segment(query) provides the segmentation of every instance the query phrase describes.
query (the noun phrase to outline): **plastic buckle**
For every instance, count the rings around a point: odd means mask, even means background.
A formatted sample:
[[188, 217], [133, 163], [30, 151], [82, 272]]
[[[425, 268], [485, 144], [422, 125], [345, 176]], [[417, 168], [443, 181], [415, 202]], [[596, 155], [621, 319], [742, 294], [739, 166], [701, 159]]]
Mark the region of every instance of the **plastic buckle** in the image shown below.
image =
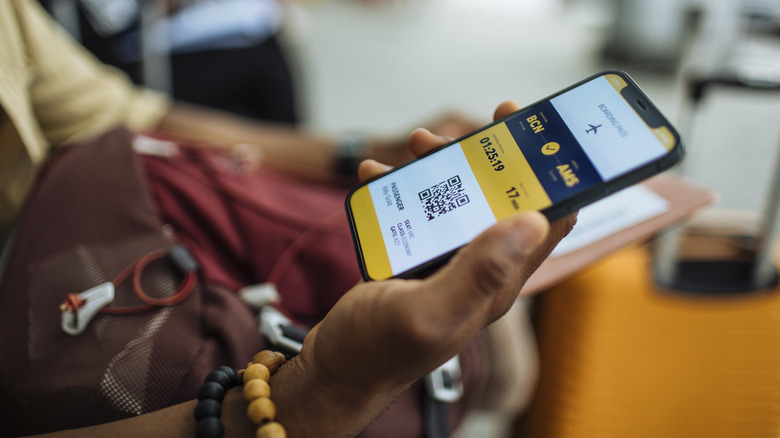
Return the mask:
[[272, 306], [268, 305], [262, 308], [258, 316], [259, 322], [259, 331], [274, 345], [285, 349], [292, 353], [299, 354], [302, 348], [302, 343], [307, 331], [299, 328], [292, 323], [292, 321]]
[[274, 285], [270, 283], [262, 283], [244, 287], [239, 290], [239, 295], [243, 302], [254, 309], [260, 309], [274, 303], [279, 303], [281, 299], [279, 293]]
[[460, 365], [458, 356], [456, 355], [446, 362], [434, 370], [425, 377], [425, 385], [429, 396], [441, 402], [450, 403], [457, 401], [463, 396], [463, 385]]
[[61, 325], [63, 330], [68, 334], [74, 336], [82, 334], [93, 317], [105, 306], [114, 300], [115, 292], [115, 288], [112, 282], [106, 282], [85, 291], [77, 295], [84, 301], [83, 305], [74, 310], [66, 308], [62, 309]]

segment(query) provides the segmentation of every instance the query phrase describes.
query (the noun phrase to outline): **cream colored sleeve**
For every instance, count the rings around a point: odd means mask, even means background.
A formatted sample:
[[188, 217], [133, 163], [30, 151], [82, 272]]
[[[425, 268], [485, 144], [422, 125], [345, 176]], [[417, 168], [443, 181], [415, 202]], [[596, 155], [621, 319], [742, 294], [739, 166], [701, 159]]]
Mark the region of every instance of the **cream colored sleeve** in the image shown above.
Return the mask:
[[33, 73], [31, 91], [34, 113], [49, 143], [55, 145], [86, 139], [99, 135], [115, 127], [122, 125], [134, 130], [141, 130], [155, 127], [169, 109], [170, 101], [165, 95], [134, 86], [124, 74], [101, 63], [76, 42], [48, 16], [36, 0], [20, 0], [19, 15], [20, 26], [25, 35], [29, 60]]

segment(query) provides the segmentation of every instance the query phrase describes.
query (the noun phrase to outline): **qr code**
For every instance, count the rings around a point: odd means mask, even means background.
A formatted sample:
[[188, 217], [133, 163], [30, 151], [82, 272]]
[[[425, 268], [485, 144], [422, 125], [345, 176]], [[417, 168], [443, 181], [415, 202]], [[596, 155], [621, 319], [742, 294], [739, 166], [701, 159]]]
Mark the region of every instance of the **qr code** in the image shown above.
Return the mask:
[[460, 177], [456, 175], [418, 193], [426, 215], [429, 221], [459, 207], [469, 203], [469, 198], [465, 191]]

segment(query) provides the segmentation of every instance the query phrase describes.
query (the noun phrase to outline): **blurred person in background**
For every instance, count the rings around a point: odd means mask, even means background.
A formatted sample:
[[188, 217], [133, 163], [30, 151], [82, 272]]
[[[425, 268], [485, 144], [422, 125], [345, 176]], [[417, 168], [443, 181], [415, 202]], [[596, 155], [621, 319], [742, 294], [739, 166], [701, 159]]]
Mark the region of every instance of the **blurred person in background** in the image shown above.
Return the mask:
[[[301, 72], [295, 69], [280, 35], [290, 6], [283, 0], [157, 0], [150, 1], [128, 0], [78, 0], [72, 4], [76, 11], [70, 11], [70, 17], [76, 16], [77, 20], [69, 26], [80, 38], [80, 42], [104, 63], [120, 68], [137, 84], [156, 82], [164, 84], [175, 99], [216, 108], [251, 118], [293, 124], [300, 122], [299, 98], [296, 83]], [[154, 61], [165, 63], [164, 70], [153, 74], [171, 76], [145, 78], [145, 49], [160, 57]], [[60, 20], [67, 20], [68, 14], [57, 13], [56, 0], [41, 0], [42, 4]], [[146, 20], [142, 18], [150, 9], [160, 15]], [[375, 0], [361, 0], [374, 4]], [[144, 40], [144, 31], [149, 40]]]
[[[56, 6], [57, 0], [42, 0], [42, 4], [61, 21], [67, 21], [69, 16], [78, 18], [67, 26], [79, 36], [82, 44], [103, 62], [120, 68], [137, 84], [157, 82], [168, 86], [173, 97], [178, 100], [217, 108], [252, 118], [292, 124], [300, 121], [290, 64], [280, 44], [278, 34], [283, 23], [286, 5], [276, 0], [228, 0], [210, 1], [188, 0], [156, 0], [149, 2], [134, 0], [79, 0], [67, 6], [76, 10], [64, 11]], [[164, 69], [153, 74], [171, 77], [145, 77], [146, 50], [152, 51], [158, 62], [165, 63]], [[160, 16], [143, 19], [149, 11]]]

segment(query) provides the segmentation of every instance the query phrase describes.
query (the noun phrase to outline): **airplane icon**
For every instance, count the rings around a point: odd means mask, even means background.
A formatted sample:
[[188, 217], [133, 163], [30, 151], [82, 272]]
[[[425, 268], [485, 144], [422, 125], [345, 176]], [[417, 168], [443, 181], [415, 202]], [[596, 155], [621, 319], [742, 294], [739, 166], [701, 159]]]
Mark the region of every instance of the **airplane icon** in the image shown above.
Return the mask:
[[601, 124], [597, 125], [588, 124], [589, 127], [590, 125], [590, 129], [588, 129], [584, 132], [588, 133], [592, 131], [595, 134], [593, 135], [597, 134], [597, 129], [602, 126]]

